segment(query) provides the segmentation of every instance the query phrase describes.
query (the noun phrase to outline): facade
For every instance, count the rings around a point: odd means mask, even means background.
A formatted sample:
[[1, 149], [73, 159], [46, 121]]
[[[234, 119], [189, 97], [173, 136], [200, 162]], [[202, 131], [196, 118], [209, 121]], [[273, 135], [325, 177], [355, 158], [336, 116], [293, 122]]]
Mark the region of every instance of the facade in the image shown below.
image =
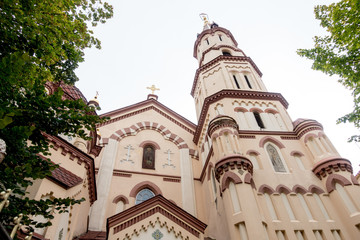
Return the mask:
[[204, 29], [197, 37], [194, 47], [194, 56], [199, 63], [191, 90], [197, 114], [197, 125], [191, 122], [159, 102], [157, 95], [151, 94], [144, 101], [103, 114], [110, 119], [99, 125], [97, 133], [93, 133], [94, 141], [87, 143], [71, 139], [64, 140], [60, 137], [50, 137], [55, 147], [53, 155], [61, 165], [61, 173], [34, 185], [30, 192], [34, 198], [47, 197], [51, 192], [55, 197], [63, 196], [86, 197], [86, 202], [64, 215], [56, 215], [52, 226], [44, 230], [37, 230], [36, 239], [107, 239], [111, 240], [126, 239], [239, 239], [262, 240], [273, 239], [323, 240], [358, 239], [360, 235], [360, 186], [352, 171], [351, 162], [340, 156], [324, 132], [321, 124], [314, 120], [300, 119], [293, 121], [287, 113], [288, 103], [280, 93], [268, 92], [261, 79], [262, 73], [253, 61], [240, 49], [230, 31], [213, 23], [205, 22]]

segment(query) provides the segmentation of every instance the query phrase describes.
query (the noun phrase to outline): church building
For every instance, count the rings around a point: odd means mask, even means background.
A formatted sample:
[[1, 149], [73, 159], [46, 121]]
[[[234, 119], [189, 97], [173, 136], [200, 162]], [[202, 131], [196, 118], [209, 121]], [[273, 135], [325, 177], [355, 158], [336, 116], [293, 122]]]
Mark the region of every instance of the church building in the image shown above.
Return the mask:
[[[69, 239], [90, 240], [100, 239], [117, 240], [138, 240], [142, 239], [169, 240], [173, 239], [198, 240], [341, 240], [360, 239], [360, 186], [353, 172], [350, 161], [341, 157], [326, 135], [321, 124], [311, 119], [292, 120], [288, 114], [288, 102], [281, 94], [267, 91], [260, 69], [239, 47], [231, 31], [205, 20], [204, 28], [195, 40], [193, 55], [199, 63], [193, 83], [189, 88], [195, 104], [197, 123], [193, 123], [160, 102], [152, 85], [153, 93], [148, 95], [146, 100], [102, 114], [109, 120], [98, 125], [91, 142], [59, 136], [49, 136], [53, 146], [51, 159], [61, 166], [52, 176], [36, 183], [29, 191], [32, 198], [66, 197], [85, 198], [85, 202], [70, 208], [68, 213], [55, 215], [51, 226], [46, 229], [36, 229], [33, 239], [65, 240]], [[76, 87], [69, 87], [63, 91], [74, 99], [82, 98], [87, 101]], [[98, 104], [95, 98], [87, 104]]]

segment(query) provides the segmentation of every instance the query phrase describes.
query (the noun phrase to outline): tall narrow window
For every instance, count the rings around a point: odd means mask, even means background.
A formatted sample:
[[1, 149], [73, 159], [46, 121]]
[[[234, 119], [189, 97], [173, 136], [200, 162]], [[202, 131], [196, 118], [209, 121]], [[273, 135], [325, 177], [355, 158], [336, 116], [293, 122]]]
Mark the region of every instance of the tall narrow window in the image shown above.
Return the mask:
[[340, 233], [340, 230], [331, 230], [332, 233], [335, 239], [336, 240], [342, 240]]
[[240, 86], [235, 75], [233, 75], [233, 77], [235, 84], [238, 89], [240, 89]]
[[244, 75], [246, 81], [249, 88], [252, 89], [252, 87], [250, 82], [247, 76], [248, 75]]
[[323, 240], [324, 239], [322, 233], [322, 231], [320, 230], [313, 230], [316, 240]]
[[260, 169], [260, 167], [258, 161], [258, 157], [255, 153], [251, 153], [249, 156], [251, 161], [253, 165], [253, 169], [255, 170]]
[[357, 212], [357, 210], [354, 204], [348, 195], [346, 191], [343, 187], [343, 186], [338, 183], [336, 183], [335, 186], [335, 188], [339, 194], [343, 201], [345, 205], [351, 214]]
[[209, 44], [209, 40], [207, 39], [204, 40], [207, 42], [208, 46]]
[[155, 195], [150, 189], [146, 188], [145, 188], [138, 192], [138, 194], [136, 196], [135, 205], [139, 204], [155, 196]]
[[267, 207], [269, 211], [270, 215], [273, 221], [274, 220], [278, 220], [275, 209], [272, 202], [270, 195], [268, 193], [264, 193], [264, 195]]
[[265, 127], [259, 113], [257, 112], [253, 112], [254, 116], [258, 126], [263, 129], [265, 128]]
[[278, 240], [286, 240], [286, 238], [285, 231], [280, 230], [276, 230], [276, 233]]
[[302, 194], [298, 193], [297, 192], [298, 199], [299, 199], [302, 206], [309, 220], [313, 220], [313, 217], [309, 208], [308, 207], [308, 206]]
[[295, 230], [295, 234], [298, 240], [305, 240], [305, 235], [304, 231], [300, 230]]
[[324, 216], [326, 220], [330, 220], [330, 217], [323, 203], [318, 194], [314, 193], [313, 192], [313, 197], [314, 197], [316, 201], [318, 206], [319, 206], [319, 208]]
[[148, 169], [155, 169], [155, 148], [151, 145], [145, 145], [143, 149], [143, 156], [142, 167]]
[[222, 37], [223, 36], [219, 35], [219, 40], [222, 41]]
[[283, 162], [277, 150], [273, 145], [269, 144], [266, 147], [266, 149], [268, 153], [269, 157], [274, 168], [275, 172], [287, 172], [287, 171]]
[[298, 154], [294, 154], [294, 157], [296, 162], [298, 166], [301, 170], [305, 170], [305, 168], [301, 159], [301, 156]]
[[245, 223], [243, 222], [242, 222], [237, 226], [239, 227], [240, 235], [240, 239], [243, 240], [248, 240], [248, 237]]
[[266, 224], [264, 223], [262, 223], [263, 227], [264, 237], [265, 235], [265, 240], [269, 240], [269, 238]]
[[240, 208], [239, 199], [238, 198], [235, 184], [231, 181], [230, 180], [229, 186], [229, 190], [231, 198], [231, 200], [233, 205], [234, 213], [240, 212], [241, 209]]
[[125, 205], [123, 201], [121, 199], [120, 201], [116, 203], [116, 207], [115, 214], [122, 212], [124, 209], [124, 205]]
[[280, 195], [286, 210], [289, 216], [290, 220], [296, 220], [295, 216], [293, 212], [287, 197], [284, 193], [281, 193]]

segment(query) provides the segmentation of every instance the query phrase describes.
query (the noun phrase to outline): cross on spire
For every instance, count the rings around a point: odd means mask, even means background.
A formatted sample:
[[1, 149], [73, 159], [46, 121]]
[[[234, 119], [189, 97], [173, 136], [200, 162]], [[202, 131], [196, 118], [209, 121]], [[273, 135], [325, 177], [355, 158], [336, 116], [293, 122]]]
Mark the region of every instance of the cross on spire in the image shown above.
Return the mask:
[[147, 87], [148, 90], [149, 88], [152, 92], [153, 95], [156, 90], [161, 90], [158, 88], [156, 88], [154, 84], [150, 87]]

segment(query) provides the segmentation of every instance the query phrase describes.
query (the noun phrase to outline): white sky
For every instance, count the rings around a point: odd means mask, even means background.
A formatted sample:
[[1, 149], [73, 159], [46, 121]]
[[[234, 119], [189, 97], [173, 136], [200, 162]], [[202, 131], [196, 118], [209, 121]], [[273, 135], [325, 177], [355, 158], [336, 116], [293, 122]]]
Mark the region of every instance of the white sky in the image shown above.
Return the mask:
[[163, 0], [134, 0], [130, 1], [118, 0], [109, 0], [114, 8], [114, 17], [105, 24], [94, 28], [95, 35], [102, 41], [102, 50], [93, 49], [85, 50], [85, 62], [80, 65], [77, 74], [80, 80], [77, 84], [89, 101], [99, 91], [99, 99], [102, 110], [98, 113], [103, 113], [145, 100], [150, 91], [145, 88], [154, 84], [161, 90], [155, 93], [159, 96], [159, 101], [193, 122], [197, 124], [194, 104], [190, 92], [198, 62], [193, 56], [193, 48], [197, 33], [201, 33], [203, 24], [199, 16], [203, 12], [209, 15], [210, 20], [231, 31], [238, 43], [238, 47], [251, 57], [263, 74], [262, 78], [269, 91], [281, 93], [289, 103], [288, 111], [293, 121], [299, 118], [310, 118], [319, 121], [323, 126], [325, 132], [342, 156], [353, 162], [354, 174], [359, 171], [359, 160], [360, 148], [354, 143], [347, 143], [347, 138], [360, 132], [350, 124], [336, 124], [336, 120], [352, 110], [353, 103], [351, 93], [338, 83], [336, 77], [330, 77], [322, 73], [311, 69], [311, 61], [300, 57], [296, 53], [297, 48], [311, 48], [313, 44], [313, 36], [325, 33], [314, 16], [313, 9], [315, 5], [330, 3], [326, 1], [255, 0], [251, 1], [229, 0], [216, 1], [212, 0], [175, 1]]

